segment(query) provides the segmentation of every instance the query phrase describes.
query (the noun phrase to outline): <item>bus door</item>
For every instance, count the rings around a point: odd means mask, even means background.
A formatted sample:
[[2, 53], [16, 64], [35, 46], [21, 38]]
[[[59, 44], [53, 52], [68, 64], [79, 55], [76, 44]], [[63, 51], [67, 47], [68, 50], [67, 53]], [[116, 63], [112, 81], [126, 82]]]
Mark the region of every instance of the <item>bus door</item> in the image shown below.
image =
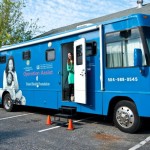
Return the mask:
[[84, 38], [82, 38], [80, 39], [75, 41], [74, 44], [74, 93], [75, 99], [74, 101], [78, 103], [85, 104], [86, 104], [86, 53], [85, 49], [86, 47], [86, 43]]
[[146, 84], [144, 87], [138, 86], [140, 85], [147, 82], [145, 76], [140, 68], [135, 65], [135, 53], [136, 49], [140, 49], [142, 54], [142, 60], [141, 64], [142, 66], [146, 66], [146, 58], [144, 53], [144, 49], [142, 43], [139, 30], [138, 28], [133, 28], [133, 29], [115, 32], [106, 34], [106, 57], [105, 82], [105, 90], [114, 91], [129, 91], [127, 92], [136, 91], [142, 91], [142, 90], [146, 91]]

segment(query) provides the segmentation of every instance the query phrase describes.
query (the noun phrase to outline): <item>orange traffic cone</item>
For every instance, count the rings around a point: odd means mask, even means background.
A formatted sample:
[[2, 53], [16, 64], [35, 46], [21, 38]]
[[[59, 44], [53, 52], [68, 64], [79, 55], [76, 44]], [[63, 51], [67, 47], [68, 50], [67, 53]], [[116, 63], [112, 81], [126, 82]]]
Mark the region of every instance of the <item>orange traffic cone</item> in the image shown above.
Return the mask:
[[46, 125], [51, 125], [52, 124], [50, 115], [48, 115], [46, 123]]
[[74, 130], [73, 123], [72, 119], [69, 119], [68, 127], [67, 130]]

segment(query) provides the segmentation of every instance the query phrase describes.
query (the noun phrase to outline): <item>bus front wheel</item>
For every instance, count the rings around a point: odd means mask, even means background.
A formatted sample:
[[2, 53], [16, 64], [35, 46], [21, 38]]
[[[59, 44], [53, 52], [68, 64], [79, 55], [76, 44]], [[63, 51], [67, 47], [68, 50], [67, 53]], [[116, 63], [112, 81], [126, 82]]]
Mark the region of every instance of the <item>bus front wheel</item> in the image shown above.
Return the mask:
[[139, 118], [138, 113], [136, 107], [134, 103], [129, 101], [124, 100], [119, 102], [118, 102], [115, 107], [114, 112], [113, 118], [115, 126], [121, 130], [122, 131], [128, 133], [134, 133], [139, 129], [141, 124], [140, 117]]
[[9, 112], [11, 112], [13, 109], [13, 103], [11, 97], [9, 93], [8, 93], [4, 95], [3, 104], [4, 109]]

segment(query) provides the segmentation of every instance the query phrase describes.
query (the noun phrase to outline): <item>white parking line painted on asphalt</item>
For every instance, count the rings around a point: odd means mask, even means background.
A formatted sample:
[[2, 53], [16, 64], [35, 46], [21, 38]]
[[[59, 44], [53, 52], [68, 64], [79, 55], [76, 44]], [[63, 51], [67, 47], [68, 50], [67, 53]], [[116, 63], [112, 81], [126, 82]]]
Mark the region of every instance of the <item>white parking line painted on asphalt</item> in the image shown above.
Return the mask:
[[41, 130], [38, 131], [39, 133], [42, 132], [55, 129], [60, 127], [62, 126], [56, 126], [54, 127], [53, 127]]
[[150, 136], [148, 137], [144, 140], [138, 144], [128, 150], [135, 150], [141, 147], [146, 144], [146, 143], [150, 141]]
[[[39, 133], [44, 132], [50, 130], [57, 129], [55, 128], [60, 128], [62, 126], [56, 126], [54, 127], [53, 127], [41, 130], [38, 131]], [[87, 118], [79, 120], [73, 121], [75, 123], [79, 122], [90, 119], [95, 118], [97, 117], [90, 117], [88, 118]]]
[[79, 122], [90, 119], [97, 118], [95, 117], [90, 117], [88, 118], [87, 118], [79, 120], [73, 121], [75, 123]]
[[25, 114], [13, 116], [2, 118], [0, 118], [0, 122], [2, 120], [5, 120], [15, 118], [28, 115], [32, 114], [34, 113], [29, 113]]

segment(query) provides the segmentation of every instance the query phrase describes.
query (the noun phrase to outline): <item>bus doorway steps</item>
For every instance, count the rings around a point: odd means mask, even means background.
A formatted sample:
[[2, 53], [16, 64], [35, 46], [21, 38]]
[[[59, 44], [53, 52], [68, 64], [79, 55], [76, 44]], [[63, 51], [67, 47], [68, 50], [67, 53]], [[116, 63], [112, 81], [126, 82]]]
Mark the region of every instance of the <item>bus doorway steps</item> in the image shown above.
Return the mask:
[[73, 107], [63, 106], [59, 109], [59, 113], [54, 115], [54, 121], [53, 122], [57, 124], [64, 125], [66, 125], [66, 122], [67, 124], [69, 119], [73, 119], [76, 115], [76, 107]]

